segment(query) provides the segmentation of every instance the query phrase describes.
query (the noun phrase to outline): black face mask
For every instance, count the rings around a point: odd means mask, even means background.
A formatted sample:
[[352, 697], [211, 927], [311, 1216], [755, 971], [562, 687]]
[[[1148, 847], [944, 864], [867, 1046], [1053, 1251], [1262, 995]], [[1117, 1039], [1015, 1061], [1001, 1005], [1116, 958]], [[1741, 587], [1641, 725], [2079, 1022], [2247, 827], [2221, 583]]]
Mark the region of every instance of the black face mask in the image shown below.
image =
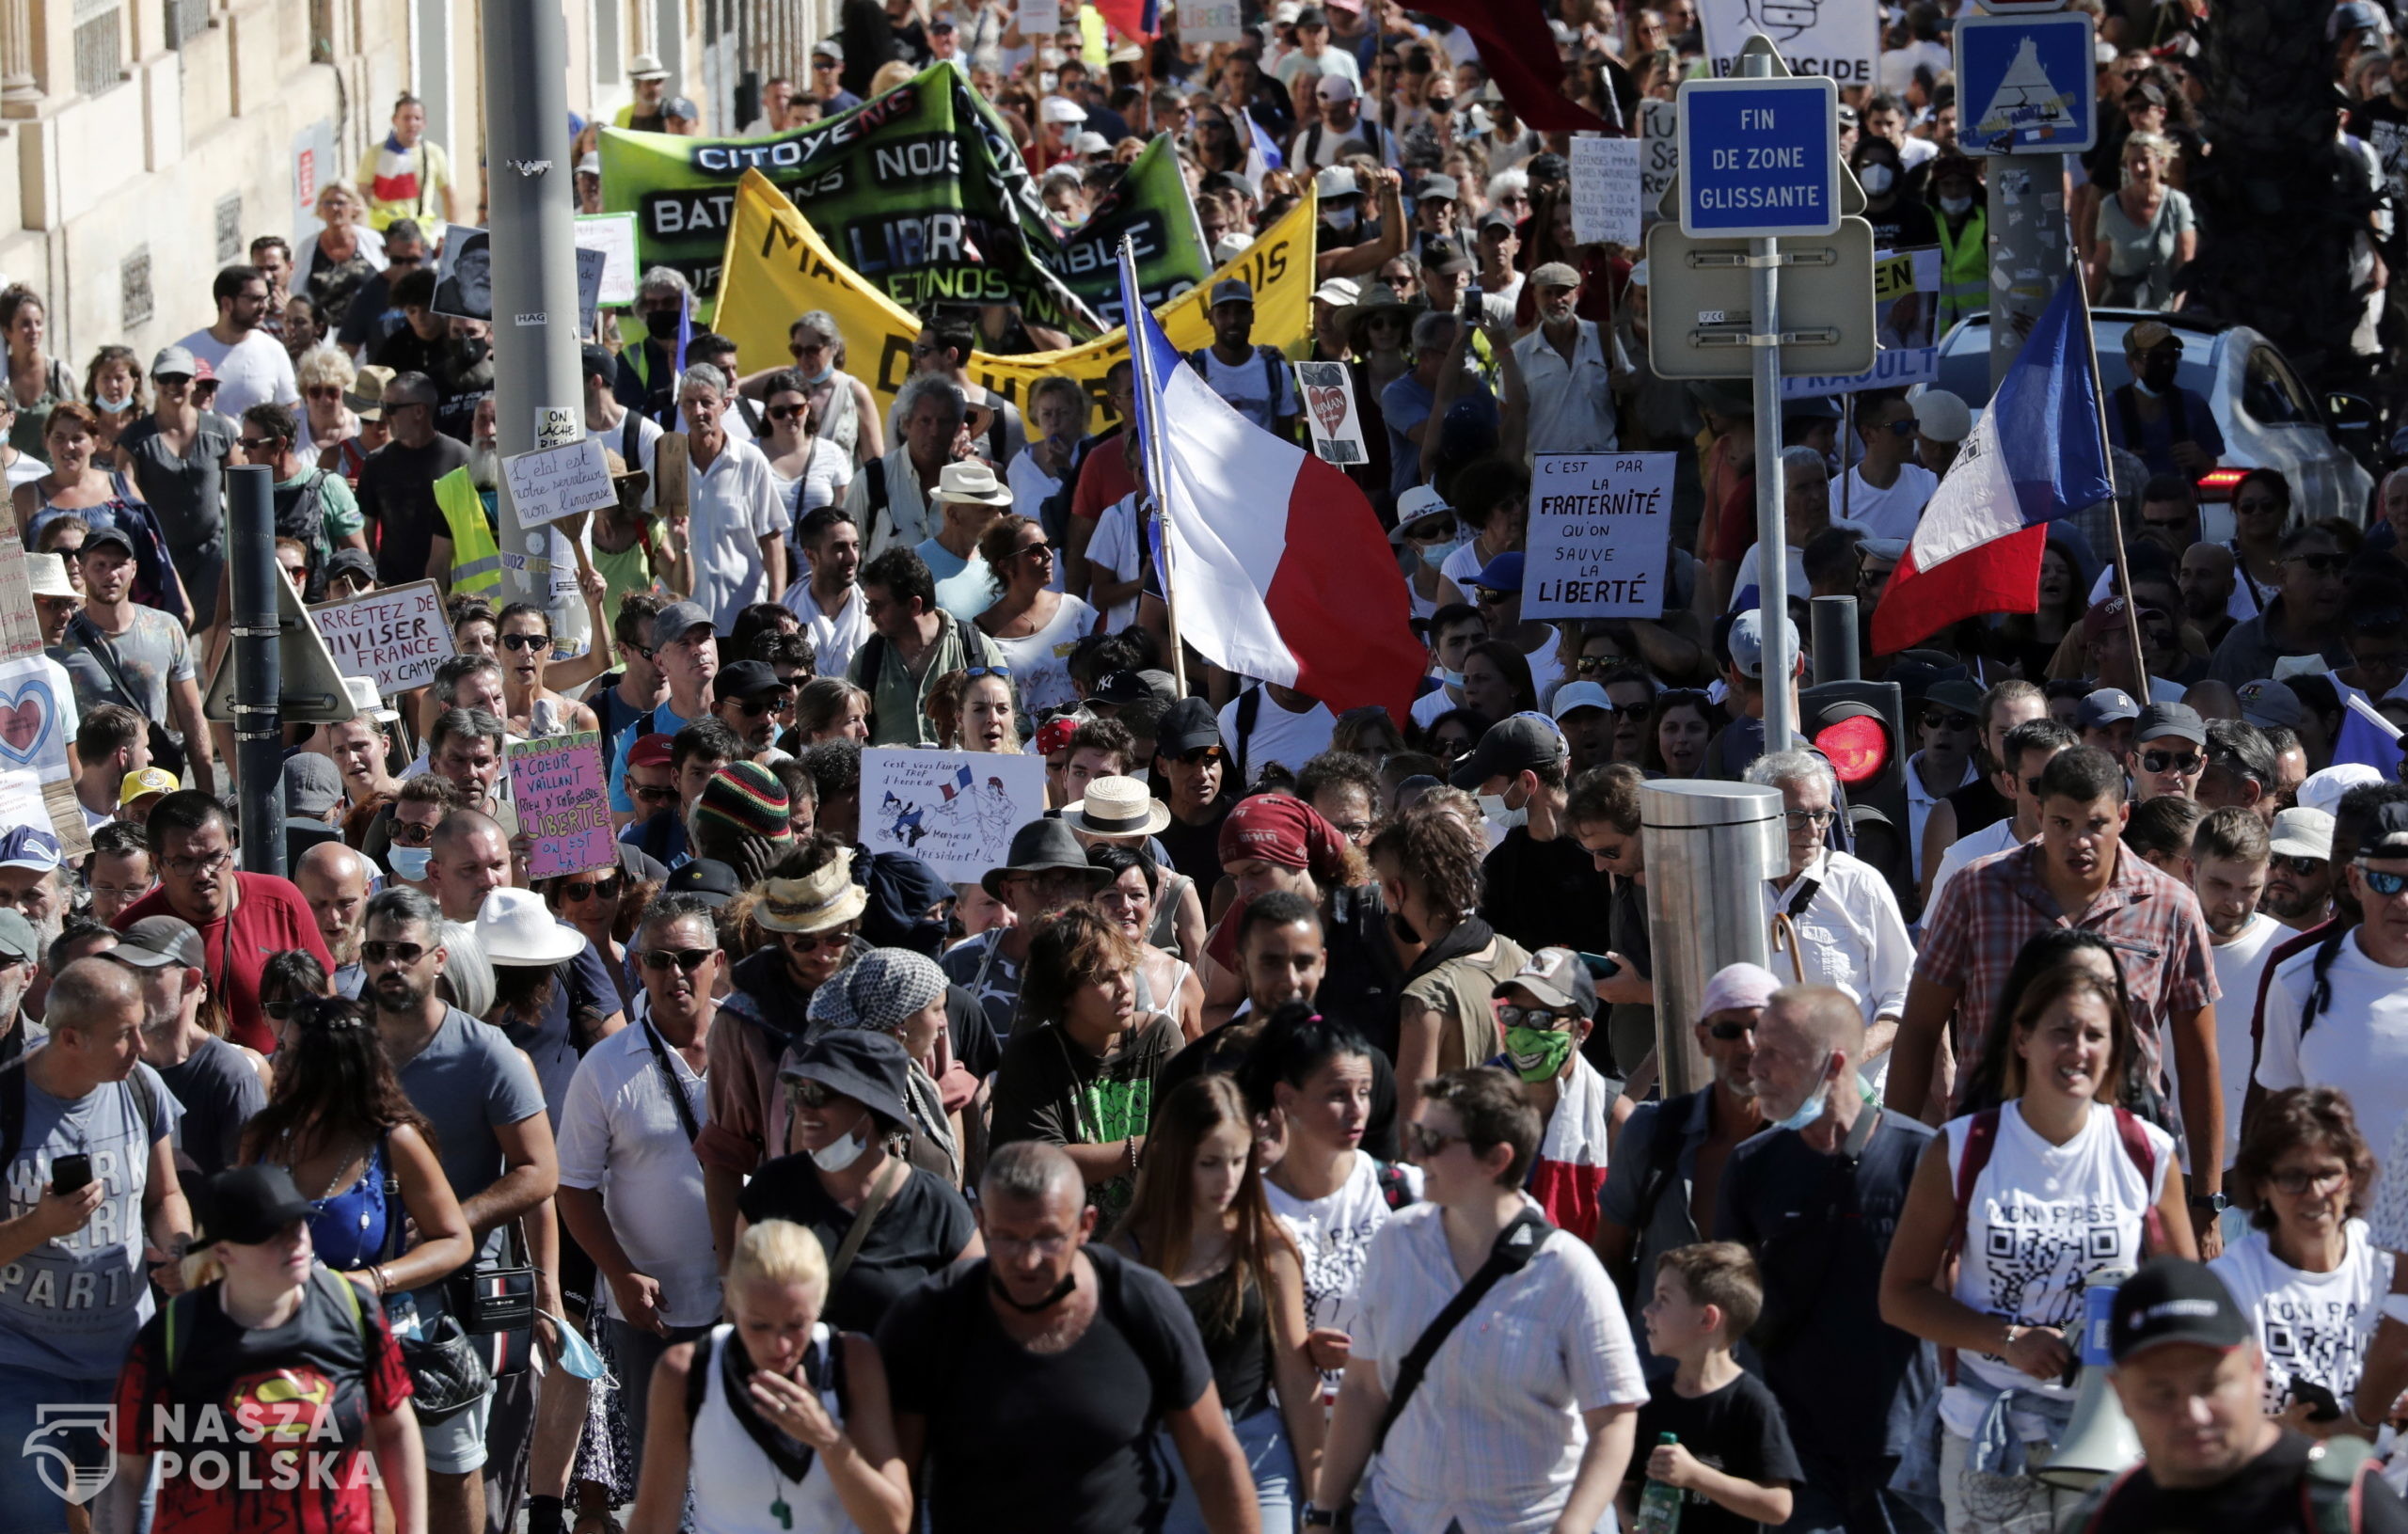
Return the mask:
[[649, 311], [645, 316], [646, 331], [653, 340], [662, 341], [673, 340], [678, 331], [681, 315], [677, 309]]
[[2144, 358], [2138, 371], [2138, 376], [2153, 389], [2161, 393], [2166, 392], [2174, 384], [2178, 370], [2179, 356], [2171, 354], [2152, 353]]
[[990, 1270], [989, 1282], [991, 1292], [1011, 1309], [1028, 1315], [1039, 1314], [1052, 1308], [1071, 1294], [1078, 1285], [1075, 1268], [1041, 1301], [1034, 1305], [1022, 1304], [1013, 1297]]

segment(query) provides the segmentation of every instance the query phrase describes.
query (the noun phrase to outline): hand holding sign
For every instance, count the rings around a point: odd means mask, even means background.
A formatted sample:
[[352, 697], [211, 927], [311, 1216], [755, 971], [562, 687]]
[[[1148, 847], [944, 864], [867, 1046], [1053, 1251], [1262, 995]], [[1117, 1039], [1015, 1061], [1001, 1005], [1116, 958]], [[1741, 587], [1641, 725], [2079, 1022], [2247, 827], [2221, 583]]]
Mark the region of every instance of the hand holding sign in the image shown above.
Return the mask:
[[564, 517], [590, 513], [616, 503], [617, 496], [600, 438], [588, 437], [503, 459], [503, 464], [519, 526], [528, 530], [547, 526]]

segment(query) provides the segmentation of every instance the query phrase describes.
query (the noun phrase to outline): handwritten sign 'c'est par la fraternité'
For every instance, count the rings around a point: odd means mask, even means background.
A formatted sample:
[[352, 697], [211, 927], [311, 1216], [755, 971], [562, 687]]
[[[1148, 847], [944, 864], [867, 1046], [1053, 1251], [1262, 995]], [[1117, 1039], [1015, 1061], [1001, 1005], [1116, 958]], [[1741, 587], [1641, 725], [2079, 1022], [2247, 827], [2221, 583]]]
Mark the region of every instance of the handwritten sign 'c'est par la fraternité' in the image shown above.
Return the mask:
[[1663, 613], [1673, 481], [1677, 458], [1674, 453], [1536, 454], [1533, 467], [1521, 615], [1528, 620], [1597, 617], [1655, 619]]

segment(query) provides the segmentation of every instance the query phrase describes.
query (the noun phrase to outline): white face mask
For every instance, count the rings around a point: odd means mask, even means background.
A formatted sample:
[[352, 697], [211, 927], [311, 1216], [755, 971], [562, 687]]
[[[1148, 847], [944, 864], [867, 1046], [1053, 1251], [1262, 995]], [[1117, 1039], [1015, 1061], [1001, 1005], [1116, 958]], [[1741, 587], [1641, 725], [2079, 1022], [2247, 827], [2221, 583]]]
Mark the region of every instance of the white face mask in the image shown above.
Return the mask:
[[809, 1153], [819, 1170], [832, 1174], [843, 1172], [859, 1161], [868, 1147], [867, 1128], [865, 1124], [854, 1133]]
[[426, 878], [431, 856], [431, 847], [420, 847], [391, 846], [388, 853], [388, 865], [396, 878], [410, 882], [422, 882]]
[[1337, 232], [1350, 232], [1355, 228], [1359, 217], [1358, 210], [1351, 206], [1327, 208], [1323, 213], [1324, 221]]
[[1520, 809], [1508, 809], [1504, 797], [1500, 795], [1480, 795], [1477, 799], [1483, 817], [1489, 825], [1501, 831], [1527, 825], [1529, 814], [1527, 806]]
[[1967, 213], [1972, 206], [1972, 198], [1969, 196], [1963, 197], [1943, 197], [1939, 199], [1942, 211], [1952, 217], [1960, 216]]
[[1884, 164], [1874, 163], [1860, 167], [1856, 173], [1862, 190], [1868, 197], [1878, 197], [1888, 192], [1893, 183], [1893, 171]]

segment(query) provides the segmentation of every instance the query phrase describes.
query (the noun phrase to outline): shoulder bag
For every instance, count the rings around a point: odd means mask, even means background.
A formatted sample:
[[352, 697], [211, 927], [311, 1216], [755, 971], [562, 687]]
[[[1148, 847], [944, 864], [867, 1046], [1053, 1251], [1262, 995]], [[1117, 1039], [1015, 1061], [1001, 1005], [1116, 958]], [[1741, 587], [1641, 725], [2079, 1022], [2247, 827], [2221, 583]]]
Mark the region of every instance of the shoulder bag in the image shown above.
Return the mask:
[[1426, 1327], [1403, 1359], [1374, 1436], [1372, 1450], [1376, 1454], [1425, 1375], [1436, 1352], [1478, 1302], [1502, 1278], [1526, 1267], [1554, 1228], [1542, 1213], [1528, 1208], [1499, 1233], [1485, 1262]]

